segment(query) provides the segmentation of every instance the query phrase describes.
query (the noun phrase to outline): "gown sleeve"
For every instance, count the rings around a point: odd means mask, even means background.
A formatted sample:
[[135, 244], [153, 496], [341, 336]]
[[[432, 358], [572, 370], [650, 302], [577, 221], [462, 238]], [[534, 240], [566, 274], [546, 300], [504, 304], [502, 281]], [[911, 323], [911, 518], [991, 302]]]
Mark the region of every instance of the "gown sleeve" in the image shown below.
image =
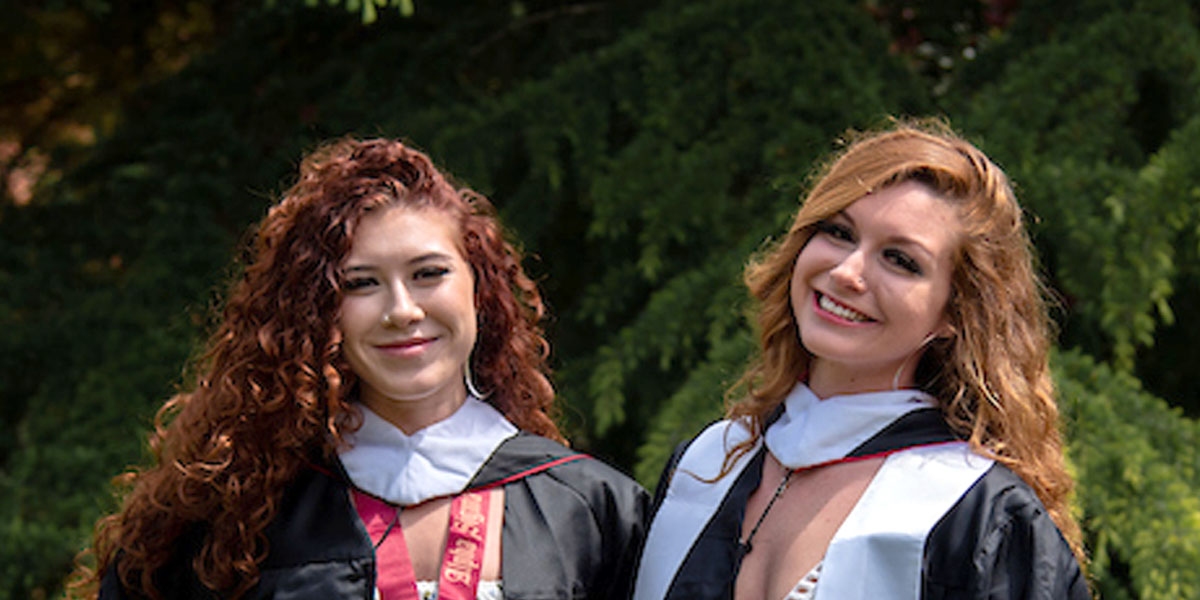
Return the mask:
[[967, 598], [982, 600], [1091, 600], [1086, 579], [1072, 551], [1034, 491], [1010, 470], [996, 463], [935, 526], [926, 542], [922, 599], [927, 600], [943, 600]]
[[[649, 496], [636, 482], [598, 460], [587, 457], [505, 483], [505, 509], [501, 568], [505, 599], [513, 600], [541, 600], [553, 598], [600, 600], [624, 600], [628, 598], [640, 547], [645, 536]], [[554, 442], [530, 435], [521, 435], [505, 445], [489, 463], [487, 477], [519, 471], [522, 465], [552, 461], [571, 452]]]

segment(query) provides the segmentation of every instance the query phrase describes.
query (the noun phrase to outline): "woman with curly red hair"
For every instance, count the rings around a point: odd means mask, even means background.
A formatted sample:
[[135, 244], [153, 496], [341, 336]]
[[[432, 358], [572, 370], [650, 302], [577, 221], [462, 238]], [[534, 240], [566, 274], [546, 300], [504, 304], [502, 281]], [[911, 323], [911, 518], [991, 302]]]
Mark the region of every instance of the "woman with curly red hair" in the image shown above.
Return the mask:
[[298, 180], [260, 223], [248, 266], [228, 295], [219, 327], [207, 346], [193, 388], [170, 399], [159, 412], [151, 442], [155, 464], [129, 476], [131, 488], [120, 511], [100, 521], [95, 542], [101, 598], [474, 598], [618, 598], [626, 596], [633, 557], [642, 537], [646, 494], [636, 483], [596, 460], [567, 449], [552, 417], [554, 395], [545, 364], [548, 348], [539, 325], [544, 309], [538, 290], [522, 269], [519, 252], [505, 240], [488, 199], [450, 184], [425, 155], [396, 141], [343, 139], [322, 147], [302, 161]]
[[1019, 205], [1003, 172], [979, 150], [936, 121], [914, 121], [861, 135], [821, 171], [786, 236], [751, 261], [744, 277], [757, 306], [760, 352], [731, 392], [727, 420], [714, 424], [676, 452], [660, 484], [656, 513], [643, 551], [634, 598], [836, 600], [937, 599], [1088, 599], [1080, 534], [1067, 503], [1072, 481], [1064, 465], [1053, 386], [1049, 373], [1050, 326]]

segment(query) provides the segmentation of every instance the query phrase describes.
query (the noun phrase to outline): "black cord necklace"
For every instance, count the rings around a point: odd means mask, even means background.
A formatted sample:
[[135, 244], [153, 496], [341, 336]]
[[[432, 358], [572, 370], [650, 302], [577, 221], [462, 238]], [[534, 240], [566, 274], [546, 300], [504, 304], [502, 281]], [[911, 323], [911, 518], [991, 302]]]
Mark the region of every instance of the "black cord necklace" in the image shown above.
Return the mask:
[[388, 537], [393, 530], [399, 525], [400, 512], [403, 508], [397, 505], [393, 518], [379, 539], [374, 545], [374, 549], [377, 550]]
[[772, 507], [788, 486], [791, 476], [795, 473], [795, 469], [787, 468], [783, 477], [765, 508], [757, 520], [749, 535], [742, 541], [738, 542], [738, 555], [737, 560], [739, 569], [742, 560], [753, 548], [752, 541]]

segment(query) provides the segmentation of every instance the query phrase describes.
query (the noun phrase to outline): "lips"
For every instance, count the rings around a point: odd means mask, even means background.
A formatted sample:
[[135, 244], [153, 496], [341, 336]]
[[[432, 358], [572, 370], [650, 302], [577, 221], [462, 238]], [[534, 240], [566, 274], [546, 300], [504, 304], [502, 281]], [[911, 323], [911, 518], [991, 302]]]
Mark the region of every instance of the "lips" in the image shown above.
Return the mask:
[[398, 341], [375, 345], [376, 348], [389, 354], [406, 355], [410, 355], [419, 353], [430, 344], [438, 339], [434, 337], [416, 337]]
[[857, 323], [865, 323], [874, 321], [876, 320], [850, 307], [836, 301], [824, 294], [819, 292], [814, 292], [816, 297], [816, 304], [819, 309], [836, 317], [842, 320]]

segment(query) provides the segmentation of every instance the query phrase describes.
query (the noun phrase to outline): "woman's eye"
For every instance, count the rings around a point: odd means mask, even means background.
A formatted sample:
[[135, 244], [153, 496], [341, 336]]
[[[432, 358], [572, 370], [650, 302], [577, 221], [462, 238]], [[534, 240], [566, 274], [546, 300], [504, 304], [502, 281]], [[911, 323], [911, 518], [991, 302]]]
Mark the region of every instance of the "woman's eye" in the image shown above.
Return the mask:
[[363, 289], [376, 284], [375, 278], [369, 277], [352, 277], [347, 279], [343, 283], [343, 289], [347, 291], [354, 291]]
[[889, 249], [884, 251], [885, 258], [893, 264], [904, 270], [919, 276], [922, 272], [920, 265], [912, 258], [903, 252], [895, 249]]
[[414, 272], [414, 279], [421, 280], [428, 280], [440, 278], [450, 272], [448, 268], [442, 267], [424, 267]]
[[854, 238], [853, 232], [847, 227], [843, 225], [829, 221], [821, 221], [817, 223], [816, 228], [819, 233], [827, 235], [835, 239], [844, 241], [853, 242]]

